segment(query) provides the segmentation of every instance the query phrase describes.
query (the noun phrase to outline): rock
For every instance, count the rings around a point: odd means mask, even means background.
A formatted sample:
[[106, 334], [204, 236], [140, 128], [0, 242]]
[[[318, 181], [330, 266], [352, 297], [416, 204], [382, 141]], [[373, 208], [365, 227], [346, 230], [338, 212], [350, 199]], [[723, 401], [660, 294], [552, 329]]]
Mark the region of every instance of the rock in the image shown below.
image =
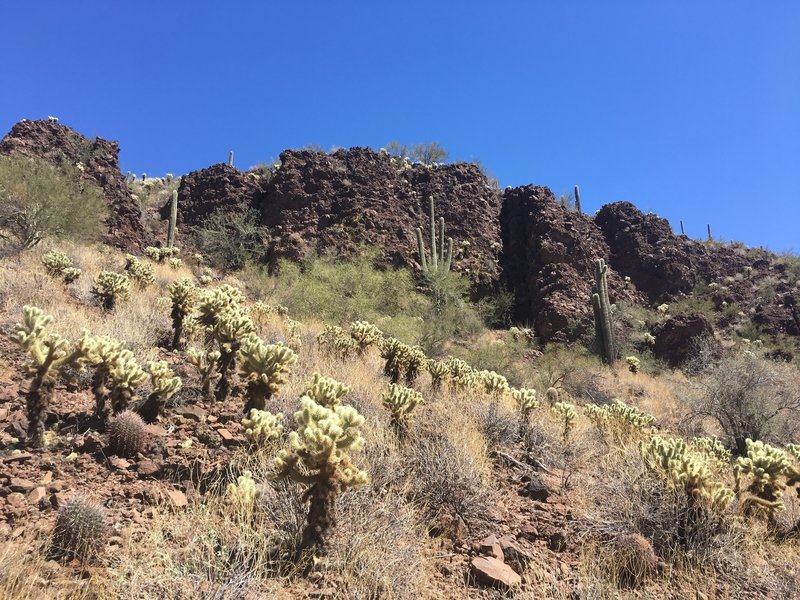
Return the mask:
[[655, 342], [653, 346], [653, 356], [666, 362], [672, 367], [680, 366], [695, 351], [695, 342], [703, 337], [713, 341], [713, 328], [706, 318], [698, 313], [672, 317], [653, 328], [651, 333], [655, 336]]
[[235, 439], [232, 433], [228, 429], [221, 427], [216, 431], [220, 436], [224, 442], [231, 442]]
[[126, 459], [117, 456], [113, 456], [109, 458], [109, 462], [115, 469], [122, 470], [126, 470], [130, 467], [131, 463]]
[[104, 446], [100, 435], [96, 432], [90, 432], [83, 436], [83, 442], [78, 447], [85, 453], [91, 454], [99, 450]]
[[550, 495], [550, 491], [549, 490], [542, 480], [534, 476], [517, 491], [519, 495], [530, 498], [530, 499], [542, 502], [546, 502]]
[[185, 507], [189, 504], [186, 495], [182, 491], [178, 490], [170, 490], [166, 493], [169, 499], [174, 507], [179, 508]]
[[551, 534], [548, 539], [548, 548], [556, 552], [563, 552], [567, 547], [567, 535], [564, 530], [560, 530]]
[[487, 585], [505, 590], [509, 590], [519, 585], [523, 579], [508, 565], [495, 557], [477, 556], [472, 559], [470, 565], [471, 572], [477, 581]]
[[147, 459], [143, 459], [138, 461], [136, 467], [137, 474], [141, 477], [151, 477], [155, 476], [159, 473], [161, 469], [161, 465], [153, 460]]
[[203, 408], [193, 405], [186, 405], [177, 408], [175, 412], [179, 415], [196, 422], [201, 422], [205, 421], [207, 413]]
[[452, 269], [467, 274], [477, 295], [495, 287], [500, 278], [499, 255], [501, 244], [499, 232], [500, 194], [477, 165], [468, 163], [428, 166], [419, 164], [401, 166], [388, 155], [364, 147], [328, 153], [305, 150], [287, 150], [280, 155], [281, 165], [269, 182], [261, 209], [263, 221], [275, 234], [271, 258], [272, 265], [279, 257], [300, 260], [328, 248], [343, 256], [361, 255], [364, 245], [379, 251], [381, 264], [417, 268], [415, 227], [426, 227], [429, 197], [434, 197], [436, 216], [446, 220], [446, 236], [454, 239]]
[[[194, 227], [203, 223], [209, 216], [218, 211], [235, 212], [262, 205], [264, 192], [262, 180], [252, 174], [243, 172], [225, 163], [219, 163], [198, 171], [191, 172], [183, 176], [178, 191], [178, 226]], [[160, 210], [160, 217], [165, 220], [169, 218], [170, 200]]]
[[12, 491], [19, 492], [27, 492], [31, 490], [36, 487], [36, 483], [26, 479], [15, 477], [11, 477], [9, 485]]
[[499, 560], [504, 561], [504, 556], [500, 545], [495, 535], [488, 535], [479, 545], [479, 552], [484, 555], [496, 558]]
[[450, 539], [456, 544], [463, 543], [467, 536], [468, 532], [466, 524], [460, 515], [453, 516], [445, 514], [440, 516], [430, 530], [430, 534], [434, 536], [441, 536]]
[[[503, 271], [503, 281], [508, 289], [514, 292], [516, 298], [515, 321], [532, 323], [537, 337], [544, 341], [570, 341], [593, 334], [593, 316], [591, 304], [591, 293], [594, 277], [594, 259], [608, 257], [610, 251], [602, 233], [588, 216], [560, 206], [549, 188], [530, 185], [506, 189], [504, 193], [500, 221], [503, 250], [500, 260]], [[635, 301], [638, 296], [609, 268], [608, 281], [612, 301]]]
[[25, 501], [25, 497], [22, 493], [18, 492], [11, 492], [6, 498], [7, 504], [14, 508], [23, 508]]
[[523, 572], [532, 559], [531, 555], [524, 551], [514, 538], [509, 535], [504, 535], [497, 541], [502, 551], [505, 561], [513, 567], [519, 572]]
[[46, 497], [47, 493], [45, 486], [38, 486], [29, 492], [27, 498], [28, 502], [33, 505], [38, 505], [40, 501]]
[[534, 541], [539, 538], [539, 531], [534, 525], [530, 524], [526, 524], [521, 526], [519, 530], [519, 535], [530, 541]]
[[144, 246], [145, 234], [142, 222], [140, 205], [132, 196], [118, 165], [119, 147], [117, 143], [98, 138], [90, 140], [72, 129], [58, 123], [44, 120], [24, 120], [17, 123], [0, 142], [0, 154], [13, 154], [42, 159], [57, 166], [66, 163], [72, 167], [79, 163], [83, 166], [83, 180], [100, 188], [108, 204], [109, 212], [106, 221], [107, 234], [104, 241], [109, 244], [130, 251], [140, 250]]

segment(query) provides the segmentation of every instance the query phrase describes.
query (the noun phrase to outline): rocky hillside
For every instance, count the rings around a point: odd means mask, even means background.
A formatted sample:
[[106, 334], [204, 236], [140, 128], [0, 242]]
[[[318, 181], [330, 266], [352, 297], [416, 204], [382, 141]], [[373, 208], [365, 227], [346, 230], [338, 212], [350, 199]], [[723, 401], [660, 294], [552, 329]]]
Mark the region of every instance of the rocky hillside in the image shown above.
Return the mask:
[[[426, 222], [427, 198], [435, 197], [437, 215], [446, 218], [447, 234], [455, 240], [453, 268], [470, 278], [476, 298], [505, 287], [516, 295], [515, 319], [533, 325], [540, 340], [576, 340], [591, 331], [590, 295], [593, 259], [603, 256], [609, 264], [612, 301], [652, 307], [690, 297], [698, 285], [711, 285], [704, 300], [714, 305], [710, 326], [726, 330], [737, 325], [732, 306], [753, 321], [761, 332], [774, 336], [800, 337], [797, 277], [785, 260], [770, 253], [729, 245], [702, 243], [674, 233], [666, 219], [643, 213], [627, 201], [607, 204], [593, 217], [559, 206], [549, 188], [532, 186], [495, 190], [477, 165], [465, 163], [435, 166], [413, 163], [362, 147], [330, 153], [291, 149], [281, 153], [279, 169], [269, 176], [220, 164], [184, 175], [179, 186], [179, 241], [183, 246], [191, 241], [190, 232], [216, 210], [255, 209], [273, 239], [267, 253], [273, 262], [281, 258], [297, 260], [331, 249], [344, 257], [374, 249], [384, 264], [418, 269], [414, 229]], [[102, 188], [112, 209], [106, 241], [121, 248], [136, 249], [155, 241], [146, 238], [140, 211], [118, 168], [118, 144], [100, 139], [89, 140], [67, 127], [46, 121], [21, 121], [0, 141], [0, 153], [14, 152], [82, 165], [86, 177]]]

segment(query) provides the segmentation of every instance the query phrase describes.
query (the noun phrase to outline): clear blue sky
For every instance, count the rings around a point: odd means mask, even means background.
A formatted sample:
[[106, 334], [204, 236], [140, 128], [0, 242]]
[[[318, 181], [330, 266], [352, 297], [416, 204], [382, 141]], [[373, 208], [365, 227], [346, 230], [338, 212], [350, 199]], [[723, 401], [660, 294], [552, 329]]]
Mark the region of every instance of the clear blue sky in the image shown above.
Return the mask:
[[182, 173], [226, 160], [229, 148], [235, 149], [237, 166], [247, 167], [277, 156], [282, 149], [307, 145], [380, 147], [392, 139], [408, 143], [438, 141], [457, 159], [481, 161], [505, 186], [532, 183], [550, 186], [557, 195], [580, 183], [585, 208], [592, 212], [608, 201], [627, 200], [670, 219], [676, 229], [682, 218], [690, 235], [701, 238], [709, 221], [716, 235], [778, 250], [800, 248], [800, 3], [796, 0], [760, 2], [725, 1], [425, 2], [210, 2], [206, 1], [68, 2], [49, 0], [0, 4], [0, 128], [5, 133], [16, 120], [54, 115], [83, 133], [121, 141], [123, 170], [153, 174]]

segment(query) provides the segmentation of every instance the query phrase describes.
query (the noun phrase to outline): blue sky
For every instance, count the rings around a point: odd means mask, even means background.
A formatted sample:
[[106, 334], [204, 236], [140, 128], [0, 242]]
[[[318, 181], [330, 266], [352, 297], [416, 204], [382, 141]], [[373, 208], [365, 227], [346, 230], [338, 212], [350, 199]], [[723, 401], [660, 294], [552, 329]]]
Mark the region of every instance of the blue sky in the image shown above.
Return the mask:
[[592, 212], [608, 201], [627, 200], [670, 219], [676, 229], [681, 218], [692, 237], [702, 237], [709, 222], [717, 236], [779, 250], [800, 249], [800, 1], [544, 2], [281, 2], [69, 2], [5, 2], [0, 5], [0, 130], [5, 133], [18, 119], [54, 116], [85, 134], [120, 140], [122, 169], [151, 174], [182, 173], [225, 160], [231, 147], [241, 168], [266, 161], [292, 146], [382, 146], [394, 139], [407, 143], [439, 141], [455, 159], [478, 160], [505, 186], [532, 183], [550, 186], [557, 195], [579, 183], [585, 208]]

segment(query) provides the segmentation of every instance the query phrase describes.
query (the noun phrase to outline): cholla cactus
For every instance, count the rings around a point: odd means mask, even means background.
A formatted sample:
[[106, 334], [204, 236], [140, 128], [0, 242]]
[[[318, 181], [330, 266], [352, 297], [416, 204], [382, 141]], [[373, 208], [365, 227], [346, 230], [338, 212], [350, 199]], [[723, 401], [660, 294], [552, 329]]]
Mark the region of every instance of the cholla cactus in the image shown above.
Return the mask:
[[785, 451], [795, 458], [795, 460], [800, 461], [800, 445], [796, 444], [787, 444], [785, 447]]
[[69, 365], [80, 366], [86, 351], [80, 342], [71, 352], [67, 340], [47, 330], [53, 318], [34, 306], [23, 306], [23, 322], [16, 324], [15, 331], [9, 338], [29, 353], [30, 360], [25, 369], [32, 379], [27, 395], [28, 441], [34, 447], [42, 447], [44, 440], [44, 422], [47, 410], [50, 404], [55, 384], [55, 375], [60, 368]]
[[526, 422], [527, 422], [532, 411], [539, 406], [539, 402], [536, 397], [536, 389], [524, 389], [510, 388], [511, 395], [515, 402], [522, 418]]
[[442, 383], [450, 374], [450, 370], [448, 365], [446, 362], [429, 359], [426, 364], [428, 372], [431, 376], [432, 386], [433, 390], [440, 390]]
[[107, 531], [104, 513], [100, 506], [90, 502], [82, 496], [77, 496], [69, 499], [60, 506], [53, 531], [50, 556], [66, 560], [78, 559], [85, 562], [89, 562], [97, 556], [104, 547], [107, 536]]
[[144, 255], [156, 262], [161, 263], [168, 259], [176, 257], [180, 254], [180, 249], [176, 247], [166, 247], [160, 248], [151, 246], [144, 249]]
[[630, 372], [634, 374], [638, 373], [640, 369], [640, 361], [637, 357], [633, 356], [629, 356], [625, 359], [628, 366]]
[[494, 371], [481, 371], [477, 374], [486, 393], [494, 396], [501, 395], [510, 390], [507, 379]]
[[417, 405], [423, 402], [423, 398], [421, 394], [415, 390], [394, 384], [390, 384], [382, 399], [383, 405], [387, 407], [391, 414], [391, 424], [400, 438], [404, 437], [407, 434], [412, 416], [412, 412]]
[[245, 435], [246, 439], [256, 446], [263, 446], [272, 441], [279, 439], [283, 430], [283, 426], [282, 421], [283, 417], [282, 413], [274, 414], [268, 411], [255, 409], [250, 409], [248, 417], [243, 418], [242, 423], [245, 428]]
[[312, 381], [304, 393], [304, 395], [309, 397], [317, 403], [328, 408], [333, 408], [340, 404], [341, 398], [351, 391], [350, 387], [345, 385], [330, 377], [324, 376], [318, 373], [314, 373]]
[[183, 265], [182, 259], [175, 257], [169, 259], [168, 263], [171, 269], [175, 270], [179, 270]]
[[391, 383], [398, 383], [402, 376], [408, 385], [412, 385], [418, 374], [419, 370], [426, 362], [426, 358], [421, 348], [417, 346], [409, 346], [394, 338], [385, 338], [379, 345], [381, 357], [385, 359], [384, 374], [390, 378]]
[[326, 349], [331, 353], [336, 355], [343, 359], [348, 358], [357, 348], [357, 344], [350, 334], [340, 327], [336, 326], [327, 325], [321, 333], [317, 337], [318, 344]]
[[643, 338], [646, 344], [650, 346], [654, 346], [656, 341], [656, 337], [650, 333], [649, 332], [645, 332]]
[[299, 550], [323, 546], [328, 532], [335, 524], [335, 498], [341, 491], [367, 482], [367, 474], [352, 463], [349, 453], [361, 450], [365, 444], [359, 428], [364, 424], [364, 418], [352, 407], [340, 405], [332, 409], [319, 405], [306, 396], [301, 399], [301, 410], [294, 414], [298, 429], [289, 434], [288, 448], [281, 450], [275, 460], [276, 477], [289, 479], [308, 486], [305, 495], [311, 503]]
[[563, 421], [563, 430], [562, 435], [564, 443], [567, 443], [571, 432], [574, 427], [577, 420], [577, 413], [574, 405], [566, 402], [556, 402], [551, 409], [556, 416]]
[[513, 326], [509, 329], [509, 333], [515, 342], [523, 341], [529, 344], [535, 343], [535, 335], [533, 329], [529, 328], [522, 328]]
[[[228, 396], [230, 388], [229, 372], [234, 371], [237, 354], [244, 341], [254, 334], [255, 327], [246, 310], [240, 307], [230, 307], [224, 309], [218, 314], [216, 323], [209, 331], [211, 338], [217, 343], [220, 353], [219, 370], [220, 378], [215, 393], [215, 398], [219, 401], [224, 401]], [[263, 405], [254, 405], [247, 408], [263, 408]]]
[[197, 310], [198, 314], [198, 322], [204, 327], [211, 331], [216, 324], [220, 316], [226, 309], [233, 308], [240, 308], [244, 300], [244, 297], [240, 290], [227, 284], [222, 285], [208, 290], [200, 290], [198, 294]]
[[203, 286], [207, 286], [211, 284], [213, 282], [213, 278], [211, 276], [203, 274], [198, 277], [198, 279], [199, 283]]
[[730, 463], [732, 455], [730, 450], [717, 438], [705, 437], [696, 437], [689, 441], [689, 448], [694, 452], [701, 454], [706, 460], [708, 466], [716, 473], [722, 475], [730, 469]]
[[244, 339], [238, 354], [241, 375], [247, 380], [248, 398], [245, 408], [246, 413], [253, 409], [263, 410], [268, 399], [278, 391], [280, 385], [286, 382], [286, 375], [289, 371], [289, 366], [297, 361], [296, 354], [289, 348], [281, 344], [266, 344], [256, 334], [251, 334]]
[[166, 361], [149, 362], [148, 367], [153, 390], [139, 411], [140, 414], [145, 421], [152, 423], [164, 409], [168, 400], [178, 392], [182, 385], [181, 379], [174, 374]]
[[356, 344], [358, 354], [363, 355], [370, 346], [379, 344], [383, 340], [384, 336], [378, 327], [366, 321], [357, 321], [351, 323], [349, 332]]
[[654, 436], [648, 442], [640, 442], [640, 450], [648, 468], [660, 474], [674, 490], [685, 494], [688, 510], [681, 525], [685, 536], [690, 536], [703, 512], [723, 513], [730, 504], [734, 496], [733, 492], [713, 476], [706, 460], [702, 454], [691, 450], [683, 439]]
[[135, 399], [135, 388], [142, 383], [147, 377], [146, 373], [140, 367], [131, 351], [125, 348], [125, 343], [106, 336], [90, 337], [86, 336], [82, 341], [85, 351], [86, 360], [96, 369], [92, 381], [92, 389], [96, 402], [96, 415], [107, 417], [106, 406], [106, 401], [110, 400], [113, 412], [117, 414], [127, 409], [131, 401]]
[[610, 436], [616, 443], [623, 444], [632, 438], [636, 438], [652, 433], [655, 418], [644, 413], [635, 407], [630, 407], [620, 400], [616, 398], [611, 404], [603, 405], [589, 404], [585, 406], [584, 411], [589, 420], [606, 436]]
[[201, 379], [201, 390], [204, 397], [211, 398], [211, 388], [215, 383], [219, 377], [218, 370], [218, 366], [221, 355], [219, 351], [215, 350], [211, 351], [205, 351], [192, 348], [187, 349], [187, 357], [189, 361], [199, 372]]
[[181, 334], [182, 336], [185, 321], [191, 314], [195, 307], [198, 293], [196, 288], [188, 278], [174, 280], [168, 287], [171, 300], [172, 308], [171, 314], [173, 329], [173, 336], [171, 346], [172, 350], [181, 348]]
[[113, 310], [118, 301], [128, 299], [130, 294], [130, 279], [126, 276], [115, 272], [107, 271], [102, 271], [97, 276], [94, 281], [91, 292], [101, 303], [102, 307], [106, 310]]
[[259, 492], [255, 482], [252, 477], [252, 472], [245, 470], [237, 479], [237, 484], [229, 483], [226, 489], [226, 497], [227, 501], [236, 507], [242, 514], [241, 516], [249, 516], [259, 495]]
[[747, 456], [738, 458], [734, 468], [737, 495], [742, 493], [742, 484], [750, 481], [745, 490], [751, 495], [742, 502], [743, 509], [747, 515], [756, 505], [766, 510], [770, 524], [774, 524], [774, 511], [779, 510], [784, 510], [785, 506], [782, 499], [784, 491], [789, 487], [800, 484], [800, 471], [792, 465], [792, 461], [786, 452], [761, 441], [754, 441], [746, 439]]
[[479, 381], [477, 372], [463, 360], [455, 358], [449, 358], [446, 362], [450, 375], [450, 381], [457, 387], [463, 390], [473, 388]]
[[665, 315], [668, 313], [669, 309], [669, 304], [665, 303], [661, 304], [656, 309], [660, 314]]
[[152, 264], [141, 262], [135, 255], [127, 254], [124, 270], [129, 277], [133, 280], [141, 290], [155, 283], [154, 272]]
[[56, 278], [61, 278], [67, 284], [71, 283], [77, 279], [81, 274], [81, 270], [73, 267], [71, 259], [66, 254], [59, 251], [50, 251], [42, 255], [41, 261], [50, 276]]

